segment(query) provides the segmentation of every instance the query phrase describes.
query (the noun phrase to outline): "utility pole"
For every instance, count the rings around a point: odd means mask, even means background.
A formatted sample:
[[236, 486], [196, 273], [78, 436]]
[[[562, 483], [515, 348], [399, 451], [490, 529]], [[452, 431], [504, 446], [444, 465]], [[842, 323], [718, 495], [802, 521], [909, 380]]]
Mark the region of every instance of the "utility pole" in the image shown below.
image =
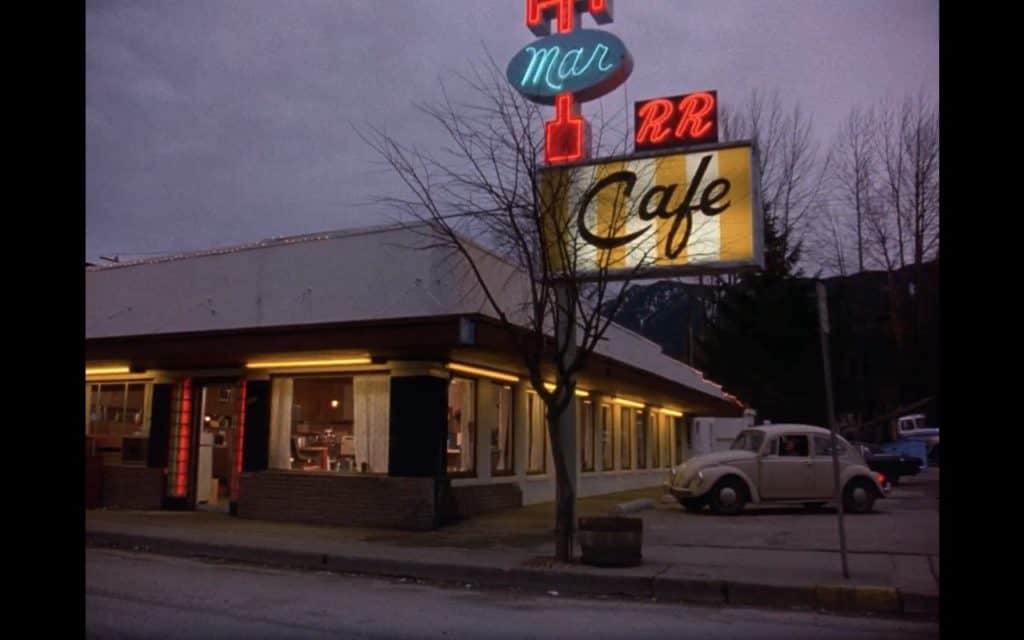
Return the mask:
[[819, 330], [824, 370], [824, 377], [827, 407], [827, 415], [830, 431], [834, 486], [834, 497], [837, 507], [840, 546], [843, 574], [844, 578], [850, 578], [847, 560], [843, 506], [841, 491], [838, 458], [838, 446], [831, 375], [830, 358], [828, 339], [829, 330], [827, 299], [827, 294], [823, 282], [817, 281], [816, 288], [819, 317]]

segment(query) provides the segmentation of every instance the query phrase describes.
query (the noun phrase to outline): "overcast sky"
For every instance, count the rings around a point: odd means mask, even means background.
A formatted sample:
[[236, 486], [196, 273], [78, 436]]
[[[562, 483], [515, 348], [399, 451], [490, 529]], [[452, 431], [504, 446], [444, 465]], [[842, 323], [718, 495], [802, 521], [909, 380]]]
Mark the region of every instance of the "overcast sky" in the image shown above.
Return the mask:
[[[426, 146], [440, 139], [413, 107], [413, 101], [437, 98], [439, 85], [489, 50], [501, 67], [534, 37], [523, 24], [524, 0], [88, 0], [86, 24], [87, 258], [116, 254], [129, 258], [393, 221], [387, 212], [362, 204], [396, 187], [351, 126], [383, 125], [394, 135]], [[874, 104], [884, 95], [897, 100], [920, 90], [938, 96], [938, 0], [615, 0], [615, 22], [605, 27], [623, 40], [636, 61], [632, 77], [609, 98], [620, 102], [716, 88], [723, 103], [742, 101], [751, 89], [780, 90], [809, 111], [823, 143], [854, 104]]]

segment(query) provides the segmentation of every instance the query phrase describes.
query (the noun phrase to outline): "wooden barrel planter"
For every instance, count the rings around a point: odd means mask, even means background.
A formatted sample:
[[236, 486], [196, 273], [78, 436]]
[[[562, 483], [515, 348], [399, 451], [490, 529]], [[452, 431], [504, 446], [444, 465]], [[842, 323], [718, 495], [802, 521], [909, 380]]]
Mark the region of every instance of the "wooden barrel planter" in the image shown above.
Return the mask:
[[578, 539], [582, 552], [581, 561], [585, 564], [604, 567], [614, 567], [635, 566], [642, 563], [642, 518], [611, 517], [580, 517], [578, 523]]

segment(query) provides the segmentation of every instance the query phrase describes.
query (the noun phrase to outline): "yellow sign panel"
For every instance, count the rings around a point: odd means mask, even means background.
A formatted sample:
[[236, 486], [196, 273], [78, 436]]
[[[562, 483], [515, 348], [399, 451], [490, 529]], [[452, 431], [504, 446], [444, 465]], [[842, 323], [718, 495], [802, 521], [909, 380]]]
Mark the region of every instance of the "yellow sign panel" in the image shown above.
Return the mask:
[[639, 157], [628, 157], [544, 170], [540, 188], [541, 210], [545, 212], [545, 247], [554, 271], [586, 278], [618, 279], [641, 276], [678, 275], [733, 271], [746, 268], [763, 268], [763, 240], [756, 153], [750, 143], [733, 143], [700, 150]]

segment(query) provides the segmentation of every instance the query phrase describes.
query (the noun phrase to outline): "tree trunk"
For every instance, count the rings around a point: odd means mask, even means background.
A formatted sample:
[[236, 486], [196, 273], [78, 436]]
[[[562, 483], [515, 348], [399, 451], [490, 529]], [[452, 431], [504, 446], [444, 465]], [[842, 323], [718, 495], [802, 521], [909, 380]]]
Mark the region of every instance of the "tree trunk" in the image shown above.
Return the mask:
[[552, 447], [556, 477], [556, 559], [562, 562], [571, 562], [573, 558], [576, 511], [575, 436], [574, 421], [575, 413], [570, 399], [570, 404], [566, 406], [559, 416], [550, 416], [549, 421], [549, 431], [552, 435], [552, 443], [560, 439], [561, 445]]
[[[575, 395], [569, 387], [572, 383], [571, 375], [567, 380], [559, 374], [557, 395], [548, 407], [548, 426], [556, 475], [556, 558], [562, 562], [571, 562], [573, 555], [573, 537], [575, 526], [576, 473], [578, 452], [576, 446], [575, 413]], [[559, 354], [561, 371], [567, 371], [576, 354], [575, 306], [565, 283], [555, 285], [556, 303], [561, 312], [555, 318], [556, 349]]]

